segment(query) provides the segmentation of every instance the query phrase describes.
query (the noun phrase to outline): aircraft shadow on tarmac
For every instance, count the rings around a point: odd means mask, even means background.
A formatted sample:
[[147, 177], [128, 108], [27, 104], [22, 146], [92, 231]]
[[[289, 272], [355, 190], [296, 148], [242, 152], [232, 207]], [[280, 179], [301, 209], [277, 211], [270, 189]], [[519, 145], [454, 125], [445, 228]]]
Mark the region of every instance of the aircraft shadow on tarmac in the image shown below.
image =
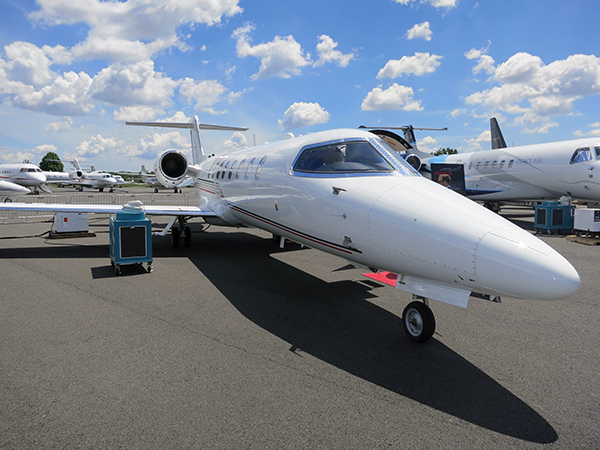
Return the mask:
[[[395, 393], [487, 429], [523, 440], [539, 443], [551, 443], [559, 438], [551, 425], [532, 408], [464, 358], [434, 338], [425, 344], [415, 344], [405, 337], [399, 317], [367, 300], [375, 297], [374, 282], [341, 281], [329, 283], [278, 260], [270, 255], [299, 248], [293, 244], [282, 251], [270, 241], [247, 233], [228, 233], [210, 232], [194, 238], [194, 247], [173, 250], [167, 238], [153, 240], [154, 258], [188, 257], [196, 266], [247, 319], [290, 344], [290, 351], [304, 352], [338, 368]], [[0, 258], [107, 258], [107, 265], [91, 269], [93, 278], [115, 276], [108, 259], [108, 245], [49, 246], [39, 248], [16, 248], [0, 249]], [[131, 274], [137, 274], [135, 265]]]
[[416, 344], [405, 337], [399, 317], [367, 300], [376, 296], [370, 283], [347, 281], [329, 283], [282, 262], [270, 255], [282, 251], [267, 240], [244, 233], [226, 234], [212, 232], [195, 239], [195, 250], [188, 253], [190, 259], [244, 316], [254, 323], [290, 344], [290, 351], [300, 350], [338, 368], [393, 392], [487, 429], [524, 440], [539, 443], [552, 443], [559, 437], [552, 426], [532, 408], [472, 364], [434, 338], [425, 344]]
[[[32, 247], [10, 248], [0, 249], [0, 258], [15, 259], [38, 259], [42, 258], [53, 259], [70, 259], [74, 258], [89, 259], [104, 259], [107, 264], [91, 268], [92, 278], [95, 279], [116, 277], [115, 271], [110, 262], [108, 245], [90, 245], [69, 243], [63, 239], [59, 241], [46, 241], [47, 245], [38, 248]], [[146, 266], [135, 264], [126, 264], [121, 267], [123, 276], [130, 276], [147, 274]]]

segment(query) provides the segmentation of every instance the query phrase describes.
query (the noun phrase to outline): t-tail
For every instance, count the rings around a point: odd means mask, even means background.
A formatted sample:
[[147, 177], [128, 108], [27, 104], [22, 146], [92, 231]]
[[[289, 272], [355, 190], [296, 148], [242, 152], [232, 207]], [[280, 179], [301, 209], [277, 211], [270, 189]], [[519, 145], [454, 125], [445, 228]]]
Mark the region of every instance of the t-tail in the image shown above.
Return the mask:
[[234, 131], [247, 131], [248, 128], [201, 124], [197, 116], [194, 116], [192, 121], [188, 123], [164, 122], [126, 122], [126, 125], [148, 126], [153, 127], [178, 128], [183, 128], [190, 129], [190, 134], [192, 150], [192, 162], [195, 166], [200, 163], [208, 157], [204, 152], [201, 143], [200, 134], [200, 130], [211, 130]]

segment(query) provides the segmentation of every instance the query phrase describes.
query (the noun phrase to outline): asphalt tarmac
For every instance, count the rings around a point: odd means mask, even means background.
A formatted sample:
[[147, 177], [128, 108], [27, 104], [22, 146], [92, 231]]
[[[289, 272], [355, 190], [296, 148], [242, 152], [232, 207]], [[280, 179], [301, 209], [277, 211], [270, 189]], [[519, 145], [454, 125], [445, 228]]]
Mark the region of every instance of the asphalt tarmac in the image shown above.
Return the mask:
[[[411, 296], [367, 278], [344, 260], [291, 243], [281, 250], [265, 231], [214, 227], [203, 231], [199, 221], [192, 221], [193, 247], [173, 249], [169, 237], [153, 237], [154, 271], [147, 274], [142, 266], [125, 265], [121, 276], [116, 276], [109, 260], [108, 220], [89, 220], [96, 237], [54, 240], [46, 237], [52, 223], [12, 223], [0, 224], [0, 449], [79, 449], [83, 448], [170, 449], [208, 448], [215, 449], [423, 449], [442, 448], [505, 449], [590, 449], [600, 447], [600, 312], [598, 262], [600, 247], [569, 242], [562, 236], [539, 236], [573, 263], [583, 280], [579, 292], [567, 300], [548, 302], [503, 298], [501, 305], [471, 298], [467, 310], [432, 301], [437, 324], [436, 335], [426, 344], [414, 344], [403, 335], [400, 316]], [[533, 211], [519, 208], [502, 212], [511, 220], [531, 230]], [[156, 232], [167, 222], [166, 218], [152, 218]]]

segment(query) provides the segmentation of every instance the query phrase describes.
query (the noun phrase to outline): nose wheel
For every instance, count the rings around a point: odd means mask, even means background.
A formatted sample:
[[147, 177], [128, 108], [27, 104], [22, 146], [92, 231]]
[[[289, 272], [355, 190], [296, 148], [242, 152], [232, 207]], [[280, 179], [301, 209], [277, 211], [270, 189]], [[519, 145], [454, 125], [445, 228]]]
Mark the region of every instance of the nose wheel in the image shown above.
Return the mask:
[[403, 326], [408, 337], [415, 342], [425, 342], [432, 336], [435, 330], [435, 319], [433, 313], [426, 303], [418, 301], [413, 301], [407, 305], [403, 312], [402, 318]]

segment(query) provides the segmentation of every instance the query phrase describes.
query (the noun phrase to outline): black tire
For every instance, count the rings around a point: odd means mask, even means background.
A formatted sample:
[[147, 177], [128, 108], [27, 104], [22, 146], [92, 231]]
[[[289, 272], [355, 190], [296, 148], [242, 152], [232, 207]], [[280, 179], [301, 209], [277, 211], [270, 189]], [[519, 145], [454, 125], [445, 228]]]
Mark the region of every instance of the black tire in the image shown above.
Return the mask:
[[172, 238], [172, 246], [173, 248], [177, 248], [179, 247], [180, 239], [180, 233], [179, 228], [175, 227], [176, 228], [172, 228], [171, 232]]
[[429, 307], [422, 302], [418, 301], [413, 301], [407, 305], [403, 312], [402, 319], [404, 329], [409, 339], [421, 343], [427, 341], [433, 334], [435, 330], [435, 319], [433, 313]]
[[191, 233], [191, 228], [188, 226], [186, 226], [184, 230], [184, 246], [186, 247], [190, 247], [192, 242], [191, 239], [192, 238]]

